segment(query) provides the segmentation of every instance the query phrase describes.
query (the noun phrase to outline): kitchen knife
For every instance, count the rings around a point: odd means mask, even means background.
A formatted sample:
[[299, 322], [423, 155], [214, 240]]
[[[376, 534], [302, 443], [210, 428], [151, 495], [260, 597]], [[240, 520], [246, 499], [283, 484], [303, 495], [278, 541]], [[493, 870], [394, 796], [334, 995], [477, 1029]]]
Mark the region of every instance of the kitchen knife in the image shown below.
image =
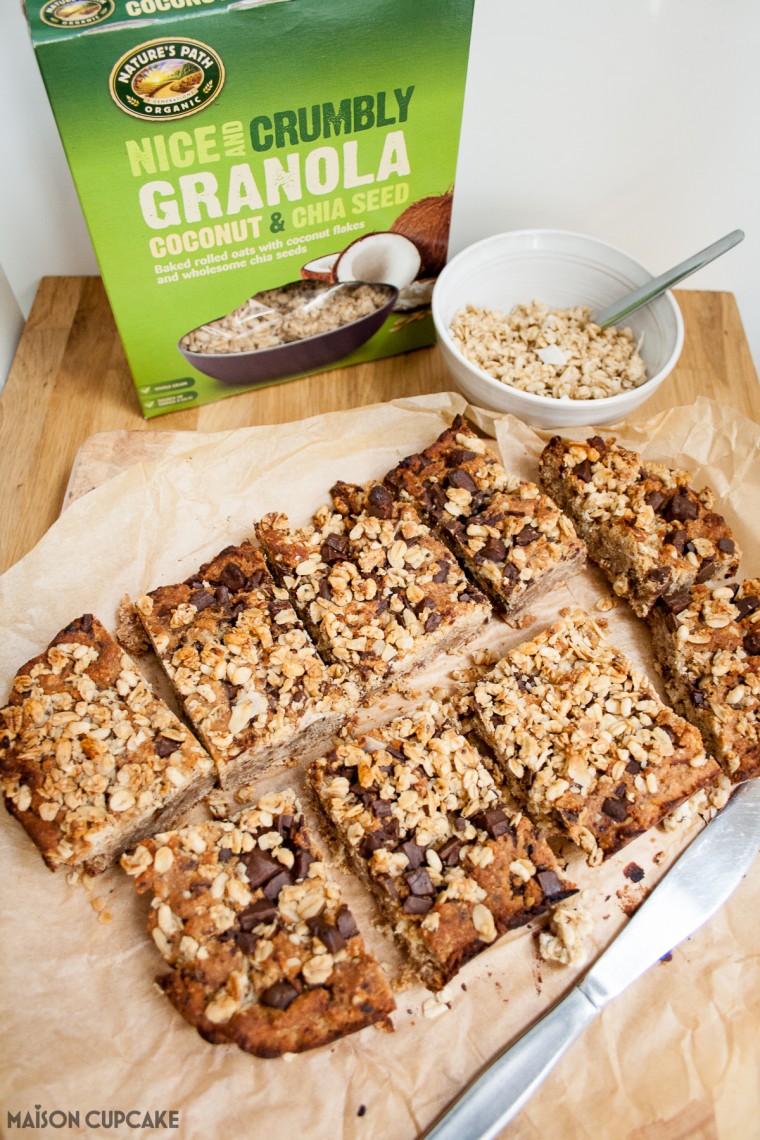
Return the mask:
[[560, 1058], [606, 1005], [668, 952], [693, 933], [723, 905], [749, 869], [760, 845], [760, 781], [740, 786], [723, 809], [692, 842], [615, 939], [576, 986], [509, 1047], [505, 1048], [463, 1092], [424, 1134], [424, 1140], [489, 1140], [523, 1107]]

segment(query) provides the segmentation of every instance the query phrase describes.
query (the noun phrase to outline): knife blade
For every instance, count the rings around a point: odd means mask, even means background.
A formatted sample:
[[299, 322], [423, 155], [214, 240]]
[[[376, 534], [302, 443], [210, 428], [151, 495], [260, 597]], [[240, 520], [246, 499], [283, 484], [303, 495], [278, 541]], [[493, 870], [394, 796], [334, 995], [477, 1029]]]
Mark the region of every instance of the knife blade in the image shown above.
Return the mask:
[[509, 1047], [504, 1048], [422, 1135], [421, 1140], [489, 1140], [523, 1107], [562, 1056], [610, 1000], [614, 999], [667, 953], [692, 934], [724, 904], [749, 869], [760, 846], [760, 781], [740, 786], [723, 809], [689, 845], [623, 929], [576, 986]]

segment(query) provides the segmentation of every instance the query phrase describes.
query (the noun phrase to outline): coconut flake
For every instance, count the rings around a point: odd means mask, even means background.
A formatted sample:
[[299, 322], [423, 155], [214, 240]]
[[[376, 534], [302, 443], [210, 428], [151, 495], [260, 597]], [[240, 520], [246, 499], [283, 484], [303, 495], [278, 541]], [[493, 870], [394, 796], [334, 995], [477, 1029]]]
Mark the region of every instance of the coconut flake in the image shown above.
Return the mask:
[[536, 353], [543, 363], [549, 365], [564, 366], [567, 364], [568, 358], [564, 352], [555, 344], [550, 344], [545, 347], [537, 348]]

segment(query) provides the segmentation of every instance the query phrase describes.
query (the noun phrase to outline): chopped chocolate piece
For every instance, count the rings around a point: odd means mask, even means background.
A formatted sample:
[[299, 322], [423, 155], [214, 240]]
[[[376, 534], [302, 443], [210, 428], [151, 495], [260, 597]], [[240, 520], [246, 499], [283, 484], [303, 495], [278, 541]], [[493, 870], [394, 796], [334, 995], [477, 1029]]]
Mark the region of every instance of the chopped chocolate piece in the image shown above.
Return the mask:
[[596, 450], [600, 457], [604, 457], [608, 449], [608, 442], [598, 435], [587, 438], [587, 442], [590, 448]]
[[411, 869], [415, 869], [421, 867], [425, 861], [425, 848], [419, 846], [411, 839], [401, 844], [399, 850], [407, 856], [408, 864]]
[[269, 923], [276, 917], [278, 911], [275, 901], [266, 898], [258, 899], [243, 910], [238, 917], [238, 921], [241, 931], [249, 934], [258, 924]]
[[540, 538], [540, 532], [535, 528], [526, 524], [517, 534], [514, 539], [515, 545], [522, 547], [526, 546], [534, 542]]
[[739, 620], [743, 619], [755, 611], [760, 605], [760, 598], [753, 595], [735, 598], [733, 603], [737, 609]]
[[392, 517], [394, 502], [392, 494], [381, 484], [373, 484], [370, 489], [368, 495], [368, 501], [367, 514], [373, 517], [385, 520]]
[[277, 860], [257, 848], [240, 858], [245, 867], [248, 880], [252, 888], [256, 889], [264, 884], [282, 869], [282, 864]]
[[264, 884], [263, 889], [264, 895], [268, 898], [273, 900], [277, 899], [282, 888], [292, 884], [293, 878], [287, 869], [283, 869], [277, 874], [271, 878]]
[[179, 748], [181, 742], [162, 736], [155, 737], [155, 750], [157, 755], [161, 758], [165, 758], [169, 756]]
[[552, 898], [564, 892], [565, 886], [560, 879], [556, 872], [552, 870], [538, 870], [536, 876], [537, 881], [546, 899]]
[[[241, 930], [235, 933], [235, 941], [237, 948], [247, 955], [253, 954], [260, 936], [254, 932], [246, 932]], [[224, 934], [229, 933], [225, 930]]]
[[684, 591], [677, 593], [672, 593], [660, 600], [659, 604], [663, 606], [668, 613], [676, 615], [686, 608], [689, 605], [691, 596], [689, 592]]
[[298, 996], [298, 990], [289, 982], [284, 979], [273, 984], [263, 991], [260, 996], [260, 1001], [261, 1005], [271, 1008], [286, 1011], [292, 1003]]
[[434, 900], [432, 897], [418, 896], [410, 893], [405, 899], [401, 907], [405, 913], [411, 915], [426, 915], [432, 908], [434, 904]]
[[341, 534], [329, 533], [320, 548], [320, 555], [323, 561], [328, 565], [345, 560], [347, 554], [349, 549], [349, 540], [347, 535]]
[[507, 549], [504, 543], [500, 540], [494, 537], [490, 537], [479, 552], [479, 557], [495, 562], [502, 562], [506, 560], [507, 556]]
[[352, 914], [347, 906], [342, 906], [337, 914], [336, 921], [337, 926], [344, 939], [348, 939], [358, 934], [358, 929]]
[[405, 873], [405, 878], [408, 886], [412, 894], [422, 896], [433, 895], [435, 892], [432, 882], [426, 869], [421, 866]]
[[451, 837], [438, 849], [437, 854], [441, 861], [445, 866], [452, 867], [457, 865], [459, 861], [459, 853], [462, 848], [462, 842], [455, 837]]
[[446, 476], [447, 485], [466, 490], [472, 494], [477, 493], [478, 489], [477, 485], [470, 475], [464, 470], [458, 469], [454, 469]]
[[696, 578], [696, 582], [700, 584], [710, 579], [715, 570], [715, 558], [707, 558], [703, 560]]
[[663, 542], [666, 545], [670, 545], [674, 547], [679, 555], [683, 555], [686, 549], [688, 537], [687, 532], [681, 528], [670, 532], [664, 537]]
[[585, 483], [591, 482], [593, 477], [592, 468], [589, 459], [585, 459], [574, 466], [573, 470], [573, 474]]
[[731, 538], [722, 537], [717, 541], [717, 546], [720, 551], [730, 554], [734, 553], [735, 549], [735, 543]]
[[473, 451], [462, 448], [453, 448], [446, 457], [446, 461], [449, 466], [456, 467], [463, 465], [477, 459], [477, 454]]
[[214, 604], [216, 600], [214, 594], [204, 589], [192, 592], [188, 600], [190, 604], [194, 606], [198, 613], [205, 609]]
[[672, 497], [662, 512], [665, 517], [674, 521], [683, 521], [696, 519], [699, 514], [699, 507], [686, 489], [679, 489]]
[[747, 654], [753, 656], [760, 655], [760, 630], [746, 633], [743, 639], [743, 646]]
[[507, 833], [510, 829], [510, 823], [504, 812], [498, 808], [489, 808], [477, 813], [472, 817], [472, 821], [475, 826], [484, 830], [488, 833], [491, 838], [496, 838]]
[[628, 814], [628, 810], [626, 804], [617, 799], [609, 798], [605, 798], [602, 803], [601, 808], [602, 812], [609, 817], [617, 822], [621, 822], [625, 820]]
[[645, 872], [639, 865], [634, 862], [632, 862], [624, 866], [623, 873], [628, 879], [634, 883], [640, 882], [645, 876]]
[[246, 576], [240, 568], [235, 562], [228, 562], [219, 573], [218, 578], [218, 583], [227, 588], [232, 592], [236, 593], [242, 590], [246, 583]]
[[431, 633], [438, 629], [442, 623], [443, 619], [443, 615], [437, 611], [433, 611], [426, 620], [424, 628], [426, 633]]
[[307, 919], [307, 925], [312, 934], [319, 938], [323, 943], [328, 951], [333, 954], [344, 948], [347, 941], [337, 926], [332, 923], [326, 921], [320, 917]]
[[653, 490], [644, 495], [644, 502], [651, 507], [653, 511], [657, 512], [662, 505], [666, 500], [666, 495], [658, 490]]

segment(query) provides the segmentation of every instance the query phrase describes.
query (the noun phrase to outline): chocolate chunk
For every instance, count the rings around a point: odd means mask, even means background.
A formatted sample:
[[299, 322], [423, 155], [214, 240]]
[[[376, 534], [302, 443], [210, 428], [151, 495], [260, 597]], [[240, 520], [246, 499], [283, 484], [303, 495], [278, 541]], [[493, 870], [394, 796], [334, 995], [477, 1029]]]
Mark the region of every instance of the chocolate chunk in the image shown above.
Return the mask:
[[343, 905], [339, 910], [336, 916], [336, 925], [343, 937], [347, 940], [358, 934], [358, 928], [351, 912], [347, 906]]
[[387, 838], [383, 829], [381, 828], [366, 834], [361, 841], [359, 848], [359, 852], [364, 859], [369, 859], [374, 852], [386, 845]]
[[519, 571], [516, 565], [511, 562], [506, 562], [502, 569], [502, 575], [506, 582], [516, 582], [519, 578]]
[[417, 896], [411, 893], [404, 901], [402, 908], [405, 913], [415, 915], [426, 915], [432, 907], [434, 901], [431, 897]]
[[228, 562], [221, 572], [218, 579], [220, 585], [227, 587], [231, 592], [235, 593], [241, 590], [245, 584], [246, 580], [245, 575], [237, 564], [233, 562]]
[[393, 878], [389, 875], [378, 875], [377, 880], [380, 886], [382, 887], [392, 900], [397, 901], [399, 897]]
[[298, 990], [288, 981], [282, 980], [275, 983], [262, 992], [259, 999], [261, 1004], [267, 1007], [280, 1010], [287, 1010], [298, 995]]
[[430, 614], [426, 620], [424, 628], [426, 633], [431, 633], [438, 629], [442, 623], [443, 617], [441, 613], [435, 611]]
[[200, 612], [214, 604], [215, 598], [213, 594], [207, 590], [200, 590], [192, 592], [188, 600], [195, 607], [197, 612]]
[[640, 763], [634, 759], [630, 759], [626, 764], [625, 769], [628, 773], [634, 775], [639, 773], [642, 771], [642, 767]]
[[233, 853], [230, 847], [222, 847], [218, 849], [217, 858], [219, 863], [224, 863], [230, 861], [233, 857]]
[[276, 917], [277, 908], [274, 902], [268, 899], [258, 899], [238, 914], [238, 924], [241, 931], [249, 934], [258, 924], [269, 923]]
[[498, 808], [488, 808], [478, 812], [472, 816], [471, 821], [475, 827], [486, 831], [491, 838], [496, 839], [510, 831], [510, 823], [504, 812]]
[[575, 476], [586, 483], [591, 482], [593, 477], [592, 466], [588, 458], [587, 458], [582, 461], [573, 467], [572, 471]]
[[616, 798], [620, 799], [624, 799], [627, 794], [627, 789], [625, 783], [620, 783], [614, 790], [614, 794]]
[[261, 569], [257, 569], [249, 575], [245, 582], [245, 587], [248, 591], [254, 589], [260, 586], [265, 576], [265, 572]]
[[756, 610], [760, 605], [760, 599], [752, 594], [741, 598], [735, 598], [733, 603], [739, 612], [737, 617], [741, 620]]
[[248, 955], [254, 951], [259, 936], [256, 933], [240, 931], [235, 934], [235, 943], [239, 950]]
[[448, 578], [450, 566], [449, 562], [442, 562], [439, 568], [433, 577], [432, 581], [439, 584], [445, 582]]
[[598, 434], [587, 439], [588, 445], [596, 450], [600, 456], [600, 457], [605, 455], [607, 450], [607, 444]]
[[434, 894], [435, 890], [429, 876], [428, 872], [422, 867], [418, 867], [405, 873], [405, 878], [410, 890], [413, 895], [420, 896], [429, 896]]
[[663, 587], [670, 578], [670, 570], [666, 567], [654, 567], [648, 572], [647, 579], [657, 586]]
[[397, 759], [404, 761], [407, 759], [403, 750], [394, 745], [386, 744], [385, 747], [385, 751], [390, 755]]
[[453, 824], [455, 831], [464, 831], [468, 825], [468, 821], [462, 817], [459, 816], [454, 819]]
[[256, 889], [261, 886], [282, 870], [282, 864], [257, 848], [251, 852], [243, 856], [241, 860], [245, 864], [247, 878], [252, 888]]
[[388, 818], [392, 813], [392, 806], [391, 801], [382, 799], [378, 797], [372, 800], [369, 806], [375, 816], [379, 818]]
[[304, 848], [296, 847], [295, 856], [292, 872], [294, 879], [298, 881], [307, 877], [309, 865], [314, 861], [314, 856]]
[[472, 494], [477, 493], [478, 488], [471, 476], [465, 470], [459, 469], [455, 469], [450, 471], [447, 477], [447, 484], [453, 487], [466, 490]]
[[263, 887], [263, 891], [265, 896], [273, 901], [277, 899], [282, 888], [293, 883], [293, 878], [290, 872], [283, 868], [280, 872], [266, 882]]
[[289, 835], [295, 821], [293, 815], [289, 813], [282, 813], [275, 816], [273, 820], [273, 826], [277, 833], [283, 836]]
[[655, 513], [656, 513], [666, 500], [666, 497], [661, 491], [654, 490], [647, 493], [644, 497], [645, 503], [649, 505]]
[[684, 555], [688, 539], [687, 531], [680, 529], [676, 529], [667, 533], [663, 541], [667, 545], [672, 545], [680, 556]]
[[515, 681], [519, 690], [523, 692], [529, 691], [532, 687], [536, 679], [531, 674], [515, 673], [514, 676]]
[[331, 923], [320, 917], [315, 917], [307, 919], [307, 925], [311, 933], [320, 939], [331, 954], [334, 954], [345, 947], [346, 941], [343, 935], [337, 927]]
[[155, 737], [154, 742], [154, 748], [157, 755], [161, 758], [167, 757], [181, 747], [180, 743], [160, 735]]
[[702, 563], [695, 580], [698, 583], [702, 583], [708, 580], [715, 571], [715, 559], [711, 557], [712, 558], [706, 558]]
[[349, 547], [349, 540], [347, 536], [343, 534], [329, 534], [320, 548], [320, 558], [328, 565], [345, 560], [345, 557]]
[[754, 656], [760, 655], [760, 631], [747, 632], [743, 640], [743, 646], [747, 654]]
[[557, 874], [551, 870], [539, 870], [536, 875], [536, 879], [542, 891], [545, 898], [549, 899], [563, 892], [563, 886]]
[[410, 869], [415, 869], [423, 865], [425, 861], [425, 848], [421, 847], [414, 840], [410, 839], [401, 845], [399, 850], [406, 855]]
[[332, 590], [327, 578], [320, 579], [318, 590], [318, 595], [322, 598], [329, 601], [332, 597]]
[[606, 798], [602, 804], [602, 812], [610, 818], [617, 822], [623, 822], [628, 814], [626, 805], [621, 800], [610, 798]]
[[507, 557], [507, 549], [504, 543], [496, 537], [490, 537], [478, 553], [483, 558], [495, 562], [503, 562]]
[[717, 542], [718, 549], [722, 552], [730, 554], [734, 553], [735, 549], [735, 544], [733, 540], [729, 538], [722, 537]]
[[465, 463], [476, 459], [478, 454], [473, 451], [462, 448], [455, 448], [448, 453], [446, 460], [447, 464], [452, 467], [458, 467]]
[[634, 883], [638, 883], [644, 878], [645, 874], [644, 870], [639, 865], [634, 862], [632, 862], [624, 866], [623, 873], [628, 879]]
[[672, 497], [662, 512], [663, 516], [673, 521], [683, 521], [697, 519], [699, 512], [698, 504], [690, 497], [687, 489], [679, 489]]
[[703, 707], [707, 702], [707, 697], [697, 685], [689, 685], [689, 694], [692, 704], [696, 707]]
[[672, 593], [661, 599], [660, 603], [667, 613], [675, 615], [681, 612], [689, 606], [691, 601], [691, 594], [687, 591], [680, 591], [682, 592]]
[[522, 547], [528, 545], [537, 540], [540, 536], [540, 531], [533, 527], [526, 524], [514, 538], [515, 544]]
[[445, 866], [450, 867], [456, 866], [459, 861], [459, 855], [462, 845], [461, 841], [452, 836], [438, 849], [437, 853], [441, 861]]
[[367, 514], [371, 516], [384, 520], [392, 517], [394, 501], [390, 492], [381, 484], [374, 484], [371, 488], [368, 495], [368, 501]]
[[226, 586], [220, 585], [215, 589], [214, 593], [216, 600], [221, 606], [225, 606], [229, 602], [230, 594], [228, 589]]

